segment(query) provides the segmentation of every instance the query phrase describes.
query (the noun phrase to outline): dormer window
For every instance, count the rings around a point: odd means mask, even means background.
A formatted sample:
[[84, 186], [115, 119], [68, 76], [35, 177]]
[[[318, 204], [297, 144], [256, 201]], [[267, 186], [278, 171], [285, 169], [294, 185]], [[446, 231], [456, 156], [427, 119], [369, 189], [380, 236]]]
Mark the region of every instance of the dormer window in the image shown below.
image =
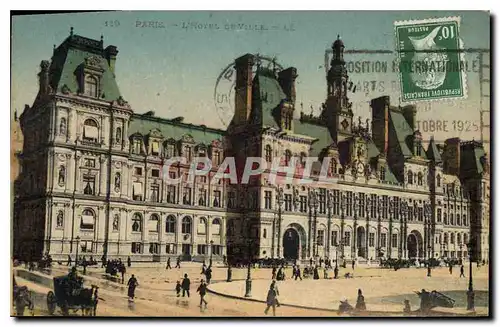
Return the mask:
[[167, 159], [171, 158], [175, 156], [175, 144], [170, 142], [169, 141], [166, 145], [166, 157]]
[[191, 161], [192, 153], [191, 155], [192, 147], [189, 145], [185, 145], [183, 148], [183, 155], [187, 160], [189, 162]]
[[132, 147], [132, 153], [135, 154], [141, 154], [142, 150], [142, 140], [138, 138], [134, 138], [133, 140]]
[[153, 141], [151, 145], [152, 146], [151, 149], [151, 154], [155, 156], [158, 156], [160, 151], [159, 150], [159, 142], [157, 141]]
[[98, 97], [98, 82], [97, 78], [91, 75], [85, 76], [84, 93], [86, 95], [92, 97]]

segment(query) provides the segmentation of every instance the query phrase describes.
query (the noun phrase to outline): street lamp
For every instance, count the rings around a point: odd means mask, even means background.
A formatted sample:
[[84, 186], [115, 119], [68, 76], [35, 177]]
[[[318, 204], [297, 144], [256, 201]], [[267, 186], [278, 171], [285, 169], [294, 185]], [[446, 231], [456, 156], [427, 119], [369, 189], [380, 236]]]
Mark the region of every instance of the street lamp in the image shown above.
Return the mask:
[[406, 236], [407, 238], [407, 229], [408, 209], [409, 211], [407, 200], [404, 200], [402, 204], [402, 211], [404, 223], [403, 224], [402, 233], [403, 257], [407, 257], [406, 247], [407, 241]]
[[473, 244], [471, 240], [467, 245], [468, 249], [469, 259], [469, 282], [467, 294], [467, 310], [475, 310], [474, 300], [475, 296], [473, 288], [472, 269], [472, 250]]
[[357, 212], [359, 208], [359, 203], [360, 199], [357, 193], [354, 197], [353, 209], [354, 213], [354, 224], [353, 239], [354, 237], [351, 255], [353, 261], [356, 259], [357, 255], [356, 250], [357, 252], [356, 246], [357, 248]]
[[371, 199], [367, 196], [365, 200], [365, 210], [366, 220], [365, 239], [365, 247], [363, 251], [366, 256], [367, 260], [369, 257], [369, 239], [370, 229], [369, 227], [370, 213]]
[[77, 243], [76, 252], [75, 263], [75, 267], [77, 267], [78, 263], [78, 252], [79, 248], [80, 238], [78, 235], [76, 238]]
[[344, 225], [345, 215], [346, 201], [346, 197], [345, 193], [342, 193], [341, 198], [341, 203], [340, 208], [341, 206], [341, 233], [340, 237], [341, 241], [341, 257], [344, 258], [344, 244], [343, 240], [345, 236], [344, 235]]
[[210, 253], [209, 266], [212, 266], [212, 262], [213, 250], [213, 246], [214, 242], [212, 239], [210, 242]]
[[251, 292], [252, 287], [251, 272], [251, 247], [252, 241], [250, 240], [248, 240], [248, 264], [247, 271], [246, 288], [245, 297], [252, 297]]
[[393, 225], [392, 225], [394, 209], [394, 200], [392, 197], [389, 201], [389, 206], [388, 210], [389, 214], [389, 232], [388, 243], [389, 241], [388, 248], [388, 258], [391, 259], [392, 251], [392, 229]]

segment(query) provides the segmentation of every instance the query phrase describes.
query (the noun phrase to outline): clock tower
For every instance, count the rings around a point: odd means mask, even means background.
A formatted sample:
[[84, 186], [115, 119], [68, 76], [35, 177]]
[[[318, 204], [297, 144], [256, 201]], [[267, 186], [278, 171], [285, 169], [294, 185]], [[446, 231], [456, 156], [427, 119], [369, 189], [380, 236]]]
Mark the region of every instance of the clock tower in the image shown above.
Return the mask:
[[322, 115], [326, 122], [333, 140], [337, 143], [346, 139], [352, 136], [352, 120], [353, 118], [352, 105], [347, 96], [348, 77], [344, 59], [344, 44], [339, 35], [332, 46], [333, 54], [329, 70], [327, 76], [327, 98]]

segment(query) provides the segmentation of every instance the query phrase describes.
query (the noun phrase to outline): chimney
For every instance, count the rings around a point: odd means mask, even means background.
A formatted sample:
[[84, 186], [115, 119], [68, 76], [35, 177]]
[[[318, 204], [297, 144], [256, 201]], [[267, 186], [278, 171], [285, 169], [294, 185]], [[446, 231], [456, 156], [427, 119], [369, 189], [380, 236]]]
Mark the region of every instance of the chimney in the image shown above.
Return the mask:
[[290, 101], [294, 104], [295, 104], [296, 96], [295, 81], [298, 76], [297, 73], [297, 69], [294, 67], [290, 67], [278, 73], [278, 80], [280, 85], [287, 97], [289, 101]]
[[255, 59], [253, 55], [248, 53], [235, 60], [236, 77], [235, 96], [235, 112], [234, 121], [237, 125], [246, 123], [250, 115], [252, 107], [252, 81], [253, 79], [252, 68], [255, 63]]
[[408, 123], [412, 131], [415, 131], [416, 111], [416, 106], [414, 105], [408, 105], [406, 106], [401, 108], [402, 113], [405, 119]]
[[460, 152], [461, 148], [460, 143], [460, 138], [450, 138], [445, 141], [445, 145], [444, 150], [442, 156], [443, 165], [443, 169], [444, 173], [455, 175], [459, 175], [460, 171]]
[[388, 149], [389, 135], [389, 118], [390, 96], [381, 96], [381, 97], [371, 100], [370, 105], [372, 109], [372, 138], [375, 144], [379, 150], [383, 155], [387, 156]]
[[38, 73], [39, 81], [39, 92], [42, 94], [48, 94], [49, 92], [49, 72], [50, 62], [46, 60], [42, 60], [40, 64], [40, 68], [41, 68], [39, 75]]
[[117, 47], [112, 45], [109, 45], [104, 51], [106, 59], [110, 68], [111, 72], [115, 73], [115, 67], [116, 57], [118, 53]]

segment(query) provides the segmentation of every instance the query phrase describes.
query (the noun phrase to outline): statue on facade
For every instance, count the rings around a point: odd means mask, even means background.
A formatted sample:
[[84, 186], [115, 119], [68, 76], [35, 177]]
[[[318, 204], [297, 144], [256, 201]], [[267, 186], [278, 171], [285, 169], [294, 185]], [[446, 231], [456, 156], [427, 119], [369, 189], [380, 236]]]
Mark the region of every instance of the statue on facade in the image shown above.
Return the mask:
[[115, 180], [114, 184], [116, 189], [120, 189], [121, 181], [121, 177], [120, 173], [116, 173], [115, 176]]
[[66, 133], [66, 117], [65, 119], [64, 117], [60, 119], [60, 123], [59, 130], [61, 135], [65, 135]]
[[65, 167], [62, 165], [61, 165], [59, 170], [59, 174], [58, 183], [60, 184], [64, 184], [65, 182]]
[[63, 227], [63, 212], [61, 211], [59, 211], [57, 217], [56, 221], [57, 227]]
[[117, 213], [114, 217], [112, 227], [113, 225], [113, 231], [118, 231], [119, 221], [119, 217]]

